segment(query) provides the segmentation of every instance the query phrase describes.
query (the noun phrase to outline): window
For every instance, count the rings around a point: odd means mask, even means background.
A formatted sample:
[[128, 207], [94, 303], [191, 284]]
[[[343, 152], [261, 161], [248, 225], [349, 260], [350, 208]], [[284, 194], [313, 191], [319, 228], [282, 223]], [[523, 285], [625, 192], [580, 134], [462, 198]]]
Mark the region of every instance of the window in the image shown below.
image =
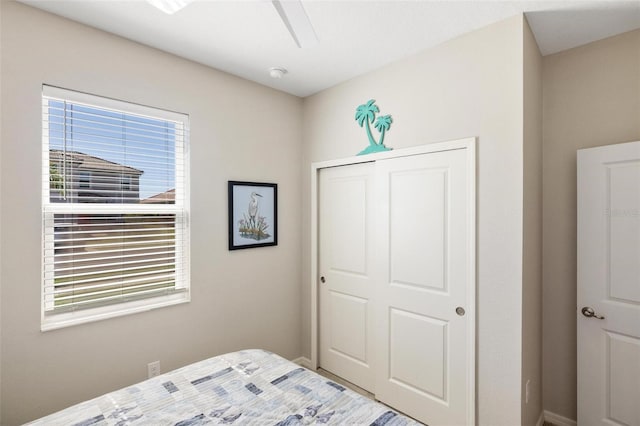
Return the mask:
[[188, 157], [188, 116], [176, 113], [43, 85], [43, 254], [42, 329], [47, 330], [189, 301]]
[[122, 176], [120, 180], [120, 182], [123, 191], [130, 191], [131, 189], [131, 180], [132, 182], [131, 176]]
[[90, 188], [91, 176], [91, 172], [87, 171], [79, 171], [78, 174], [78, 179], [79, 183], [78, 187], [81, 189], [86, 189]]

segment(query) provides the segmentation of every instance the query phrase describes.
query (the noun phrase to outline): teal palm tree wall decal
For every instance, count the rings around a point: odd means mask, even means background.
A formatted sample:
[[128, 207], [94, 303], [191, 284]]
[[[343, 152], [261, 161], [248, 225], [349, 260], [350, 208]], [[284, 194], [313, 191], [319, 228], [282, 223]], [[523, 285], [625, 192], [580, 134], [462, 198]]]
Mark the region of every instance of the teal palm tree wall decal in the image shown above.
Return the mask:
[[[390, 115], [381, 116], [375, 121], [375, 117], [379, 110], [378, 106], [375, 104], [375, 100], [371, 99], [366, 103], [358, 106], [356, 109], [355, 119], [361, 127], [365, 127], [370, 145], [362, 151], [357, 154], [360, 155], [368, 154], [372, 153], [386, 151], [391, 149], [384, 146], [383, 142], [384, 140], [385, 132], [389, 130], [392, 122], [392, 119]], [[376, 141], [373, 136], [371, 130], [371, 123], [381, 133], [379, 141]]]
[[389, 131], [392, 121], [392, 117], [389, 115], [384, 115], [386, 116], [382, 116], [378, 117], [374, 125], [377, 130], [381, 133], [380, 139], [378, 143], [379, 145], [383, 145], [383, 144], [385, 133], [388, 129]]
[[355, 119], [362, 128], [366, 122], [366, 129], [370, 145], [376, 144], [371, 132], [370, 123], [373, 123], [375, 118], [375, 114], [379, 112], [379, 108], [375, 104], [375, 100], [370, 100], [365, 104], [363, 104], [357, 107]]

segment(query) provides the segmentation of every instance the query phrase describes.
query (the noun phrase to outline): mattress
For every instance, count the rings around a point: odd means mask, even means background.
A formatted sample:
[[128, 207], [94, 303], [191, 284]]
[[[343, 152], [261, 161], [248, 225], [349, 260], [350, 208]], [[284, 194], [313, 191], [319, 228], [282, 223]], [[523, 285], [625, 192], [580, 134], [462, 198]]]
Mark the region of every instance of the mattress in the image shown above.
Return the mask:
[[255, 425], [303, 425], [312, 424], [400, 426], [420, 424], [384, 406], [266, 350], [244, 350], [207, 359], [125, 388], [76, 405], [34, 421], [30, 425], [172, 425], [187, 426], [208, 424]]

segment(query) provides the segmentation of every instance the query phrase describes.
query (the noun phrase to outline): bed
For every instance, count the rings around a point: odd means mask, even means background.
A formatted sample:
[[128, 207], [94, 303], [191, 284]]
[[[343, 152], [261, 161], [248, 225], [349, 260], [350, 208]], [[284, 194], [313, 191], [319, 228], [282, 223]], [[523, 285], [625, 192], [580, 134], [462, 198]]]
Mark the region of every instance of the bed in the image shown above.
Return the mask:
[[189, 426], [206, 424], [257, 425], [293, 425], [322, 424], [394, 426], [420, 424], [384, 406], [266, 350], [244, 350], [210, 358], [76, 405], [34, 421], [30, 425], [166, 425]]

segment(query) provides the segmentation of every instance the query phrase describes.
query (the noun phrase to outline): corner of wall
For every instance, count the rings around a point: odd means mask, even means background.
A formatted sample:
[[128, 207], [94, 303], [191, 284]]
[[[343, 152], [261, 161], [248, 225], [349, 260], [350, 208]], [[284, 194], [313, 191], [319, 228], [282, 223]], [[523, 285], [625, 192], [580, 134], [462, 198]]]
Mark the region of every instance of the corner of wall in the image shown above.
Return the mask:
[[[1, 385], [2, 381], [2, 305], [2, 257], [1, 253], [2, 247], [2, 199], [0, 196], [0, 424], [2, 424], [2, 389]], [[2, 11], [4, 2], [0, 1], [0, 165], [2, 162], [2, 87], [2, 29]], [[0, 188], [2, 185], [2, 178], [0, 172]], [[2, 170], [1, 166], [0, 170]]]
[[[2, 386], [2, 424], [21, 424], [91, 397], [138, 382], [144, 377], [144, 367], [149, 361], [161, 360], [164, 369], [174, 369], [217, 354], [248, 347], [260, 347], [290, 358], [300, 356], [300, 237], [301, 111], [302, 101], [296, 97], [81, 24], [18, 2], [0, 0], [2, 15], [2, 148], [2, 260]], [[190, 146], [191, 192], [191, 281], [193, 297], [190, 303], [40, 334], [40, 191], [24, 191], [21, 187], [36, 188], [40, 187], [41, 117], [41, 86], [43, 82], [112, 98], [188, 113], [191, 118]], [[286, 224], [276, 247], [262, 251], [228, 252], [226, 215], [219, 203], [227, 197], [227, 180], [240, 179], [279, 183], [279, 220]], [[113, 339], [126, 342], [126, 350], [108, 350]], [[247, 108], [257, 112], [250, 126], [246, 125]], [[235, 317], [233, 329], [214, 326]], [[237, 315], [239, 302], [250, 315]], [[186, 324], [208, 324], [213, 326], [187, 328]], [[74, 374], [80, 369], [92, 374]], [[276, 310], [270, 300], [281, 304]], [[291, 265], [283, 269], [272, 265]], [[81, 338], [83, 345], [73, 346]], [[21, 186], [9, 184], [20, 180]]]
[[521, 425], [532, 426], [537, 424], [543, 408], [542, 403], [542, 56], [528, 22], [524, 16], [523, 21], [523, 244], [522, 335], [522, 418]]
[[[303, 105], [303, 156], [306, 168], [312, 162], [344, 157], [346, 153], [356, 153], [361, 141], [360, 129], [353, 122], [342, 118], [351, 116], [351, 109], [372, 93], [395, 113], [393, 118], [404, 124], [394, 129], [390, 145], [396, 149], [471, 136], [478, 136], [478, 208], [479, 216], [477, 234], [479, 247], [477, 286], [481, 296], [477, 304], [479, 320], [477, 330], [477, 424], [520, 424], [522, 417], [521, 395], [522, 369], [522, 264], [523, 224], [522, 220], [523, 94], [523, 18], [521, 14], [482, 28], [321, 92], [305, 99]], [[308, 281], [310, 240], [304, 235], [303, 300], [307, 306], [310, 295]], [[310, 205], [307, 197], [303, 202], [303, 230], [310, 215]], [[303, 169], [303, 188], [310, 187], [310, 171]], [[311, 341], [307, 321], [303, 335], [303, 346]], [[306, 307], [303, 314], [310, 318], [310, 310]], [[308, 356], [308, 349], [303, 347], [303, 355]], [[496, 304], [505, 308], [500, 311], [495, 309]], [[504, 322], [506, 316], [516, 320]]]
[[577, 280], [576, 269], [576, 150], [640, 139], [640, 57], [637, 50], [640, 45], [640, 29], [638, 29], [571, 49], [545, 56], [543, 60], [543, 166], [543, 212], [544, 218], [543, 235], [543, 374], [545, 419], [559, 425], [564, 424], [548, 417], [549, 412], [574, 424], [577, 417], [577, 326], [575, 313]]

